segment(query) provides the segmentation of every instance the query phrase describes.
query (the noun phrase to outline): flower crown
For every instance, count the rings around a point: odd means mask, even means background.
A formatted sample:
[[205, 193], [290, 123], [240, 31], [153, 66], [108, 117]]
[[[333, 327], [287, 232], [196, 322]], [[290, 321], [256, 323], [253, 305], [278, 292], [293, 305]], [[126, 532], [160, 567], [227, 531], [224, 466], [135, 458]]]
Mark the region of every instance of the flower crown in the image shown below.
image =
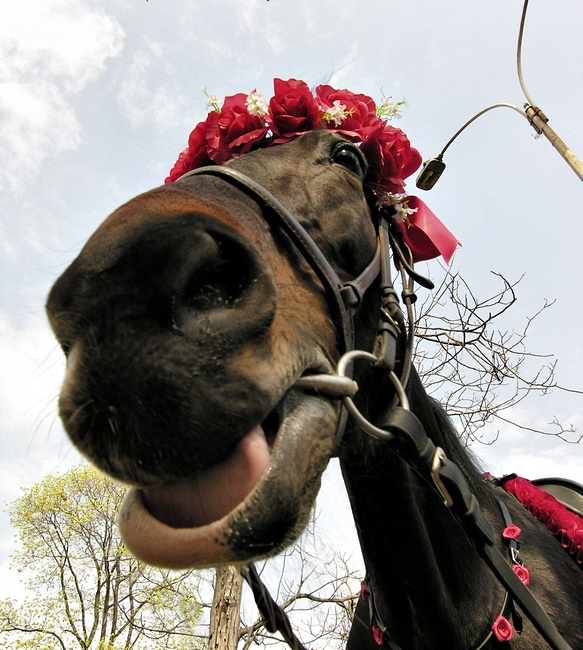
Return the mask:
[[[442, 254], [448, 263], [458, 242], [418, 198], [404, 196], [405, 179], [415, 172], [423, 161], [419, 152], [411, 146], [405, 132], [387, 123], [392, 117], [399, 117], [400, 108], [404, 101], [394, 103], [385, 98], [378, 107], [370, 96], [332, 88], [329, 84], [316, 86], [315, 95], [304, 81], [292, 79], [286, 81], [275, 78], [274, 83], [274, 95], [268, 102], [256, 90], [247, 95], [242, 93], [226, 97], [221, 105], [217, 97], [207, 93], [209, 112], [206, 119], [198, 124], [189, 136], [188, 147], [181, 153], [164, 183], [172, 183], [186, 173], [202, 166], [224, 163], [255, 148], [283, 144], [311, 130], [328, 129], [359, 145], [369, 165], [366, 181], [377, 197], [379, 205], [392, 205], [396, 212], [395, 222], [399, 225], [416, 261], [432, 258]], [[419, 216], [424, 221], [431, 221], [431, 229], [439, 231], [436, 239], [417, 227], [417, 242], [411, 239]]]

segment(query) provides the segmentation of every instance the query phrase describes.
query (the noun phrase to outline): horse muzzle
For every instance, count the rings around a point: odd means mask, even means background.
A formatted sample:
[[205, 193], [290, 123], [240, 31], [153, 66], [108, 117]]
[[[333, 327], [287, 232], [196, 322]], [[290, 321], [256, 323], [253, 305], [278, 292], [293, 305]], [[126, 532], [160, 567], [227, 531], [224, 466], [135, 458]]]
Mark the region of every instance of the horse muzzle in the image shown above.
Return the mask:
[[282, 270], [265, 264], [262, 239], [250, 240], [237, 224], [253, 223], [255, 205], [237, 204], [237, 223], [232, 218], [233, 210], [204, 206], [184, 189], [162, 188], [132, 200], [107, 219], [51, 290], [47, 307], [54, 331], [69, 359], [59, 404], [65, 430], [83, 455], [112, 477], [133, 485], [120, 516], [120, 526], [125, 542], [136, 556], [152, 564], [169, 567], [206, 566], [245, 561], [277, 552], [292, 541], [303, 529], [333, 447], [340, 409], [337, 404], [292, 387], [303, 373], [330, 371], [322, 346], [304, 344], [298, 336], [299, 327], [278, 311], [278, 287], [294, 284], [273, 278]]

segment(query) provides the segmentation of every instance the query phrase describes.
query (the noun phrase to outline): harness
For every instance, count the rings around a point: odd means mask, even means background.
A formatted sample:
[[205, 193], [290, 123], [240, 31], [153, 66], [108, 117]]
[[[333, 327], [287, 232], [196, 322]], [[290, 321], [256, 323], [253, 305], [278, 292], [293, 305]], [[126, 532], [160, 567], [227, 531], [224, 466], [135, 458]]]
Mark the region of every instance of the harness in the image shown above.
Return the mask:
[[[199, 174], [217, 176], [243, 192], [259, 205], [267, 222], [286, 233], [323, 285], [342, 354], [335, 374], [301, 377], [294, 385], [343, 401], [344, 409], [366, 433], [391, 444], [392, 449], [436, 490], [465, 532], [469, 540], [507, 592], [507, 599], [512, 599], [531, 621], [553, 650], [571, 650], [537, 600], [514, 572], [504, 555], [495, 547], [496, 535], [484, 516], [461, 471], [428, 437], [417, 417], [411, 412], [405, 391], [412, 355], [413, 326], [412, 305], [415, 300], [413, 280], [429, 288], [433, 287], [431, 282], [414, 271], [412, 261], [404, 254], [401, 244], [390, 228], [390, 212], [384, 208], [378, 211], [378, 244], [373, 258], [359, 276], [348, 282], [342, 282], [309, 234], [285, 206], [259, 183], [235, 169], [221, 166], [209, 166], [191, 171], [180, 178]], [[395, 389], [396, 400], [378, 425], [374, 425], [361, 414], [352, 399], [359, 387], [350, 377], [351, 364], [358, 358], [365, 359], [386, 371]], [[365, 293], [380, 274], [381, 310], [374, 353], [354, 349], [353, 309], [360, 304]], [[258, 607], [270, 631], [280, 631], [293, 650], [305, 650], [291, 629], [287, 616], [271, 597], [252, 566], [242, 572], [255, 594]], [[391, 250], [395, 254], [404, 277], [402, 298], [408, 312], [408, 328], [405, 332], [405, 322], [391, 278]], [[394, 373], [398, 339], [405, 339], [405, 353], [400, 378]], [[346, 415], [340, 419], [337, 441], [341, 437], [346, 420]]]

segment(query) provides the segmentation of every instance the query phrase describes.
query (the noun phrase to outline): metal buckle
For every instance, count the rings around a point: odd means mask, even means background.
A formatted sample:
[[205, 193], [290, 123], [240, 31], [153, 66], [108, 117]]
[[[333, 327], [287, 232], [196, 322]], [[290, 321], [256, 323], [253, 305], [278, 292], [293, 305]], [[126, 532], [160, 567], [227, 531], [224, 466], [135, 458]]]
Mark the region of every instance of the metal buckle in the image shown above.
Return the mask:
[[443, 466], [443, 462], [446, 458], [445, 452], [440, 447], [436, 447], [433, 457], [431, 468], [431, 475], [432, 479], [443, 499], [446, 506], [450, 508], [454, 505], [454, 501], [441, 479], [440, 470]]

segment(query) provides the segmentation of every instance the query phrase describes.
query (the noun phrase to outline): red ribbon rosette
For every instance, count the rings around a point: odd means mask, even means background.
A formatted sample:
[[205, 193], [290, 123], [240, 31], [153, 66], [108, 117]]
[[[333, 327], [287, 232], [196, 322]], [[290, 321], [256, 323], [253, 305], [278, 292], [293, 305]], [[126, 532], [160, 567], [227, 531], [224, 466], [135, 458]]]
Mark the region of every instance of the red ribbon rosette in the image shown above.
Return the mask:
[[498, 616], [492, 626], [492, 630], [496, 638], [499, 642], [503, 642], [511, 640], [513, 635], [513, 631], [511, 623], [503, 616]]
[[414, 196], [409, 196], [404, 199], [407, 203], [409, 208], [416, 211], [409, 214], [407, 220], [396, 224], [400, 230], [404, 240], [411, 251], [414, 262], [426, 261], [442, 255], [448, 265], [459, 242], [455, 237], [435, 215], [423, 201]]

